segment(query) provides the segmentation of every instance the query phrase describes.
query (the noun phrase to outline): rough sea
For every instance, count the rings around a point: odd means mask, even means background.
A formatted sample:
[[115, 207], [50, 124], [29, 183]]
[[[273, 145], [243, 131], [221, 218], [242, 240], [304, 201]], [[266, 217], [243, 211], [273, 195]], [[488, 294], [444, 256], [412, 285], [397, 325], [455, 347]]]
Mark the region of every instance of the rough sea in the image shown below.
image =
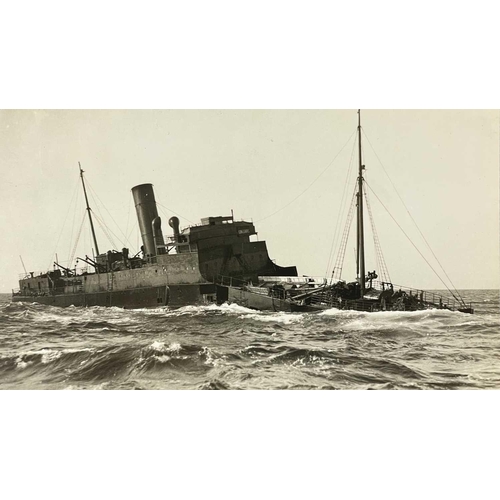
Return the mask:
[[282, 313], [260, 312], [233, 305], [127, 310], [116, 308], [59, 308], [33, 303], [11, 303], [9, 294], [0, 294], [0, 389], [500, 389], [500, 308], [498, 290], [463, 290], [462, 296], [475, 307], [475, 315], [440, 310], [368, 313], [332, 310], [316, 313]]

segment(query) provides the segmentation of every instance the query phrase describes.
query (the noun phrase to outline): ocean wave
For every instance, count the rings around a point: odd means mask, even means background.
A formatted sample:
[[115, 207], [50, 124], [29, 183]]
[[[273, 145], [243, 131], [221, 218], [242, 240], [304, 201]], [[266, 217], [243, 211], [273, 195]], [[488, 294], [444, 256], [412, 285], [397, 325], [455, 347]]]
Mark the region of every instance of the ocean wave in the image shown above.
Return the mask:
[[218, 354], [212, 349], [206, 346], [204, 346], [199, 353], [200, 357], [204, 360], [204, 364], [214, 366], [214, 367], [219, 366], [224, 362], [224, 357]]
[[135, 389], [369, 389], [417, 389], [500, 388], [500, 370], [496, 361], [500, 354], [500, 319], [496, 291], [482, 292], [474, 296], [477, 315], [471, 315], [443, 310], [367, 313], [334, 309], [315, 313], [290, 313], [252, 310], [234, 304], [194, 306], [175, 309], [167, 307], [133, 310], [117, 308], [61, 308], [31, 303], [0, 303], [0, 388]]
[[276, 323], [280, 324], [289, 325], [293, 324], [300, 323], [304, 320], [304, 314], [290, 313], [282, 312], [272, 313], [270, 312], [255, 314], [255, 311], [253, 311], [239, 316], [239, 318], [244, 319], [249, 319], [266, 323]]
[[147, 347], [147, 349], [154, 351], [164, 353], [162, 352], [178, 353], [180, 352], [182, 348], [180, 343], [176, 342], [174, 342], [166, 346], [164, 342], [156, 341], [155, 340], [152, 344]]
[[419, 335], [438, 334], [453, 329], [468, 331], [489, 326], [487, 321], [491, 319], [494, 324], [498, 324], [498, 318], [491, 318], [484, 316], [466, 314], [455, 311], [432, 309], [428, 310], [408, 312], [402, 311], [388, 311], [372, 313], [352, 311], [329, 310], [316, 314], [316, 321], [326, 321], [335, 320], [336, 325], [344, 331], [361, 333], [368, 332], [386, 332], [402, 335], [412, 334]]
[[218, 367], [225, 363], [226, 357], [213, 349], [207, 346], [185, 344], [183, 345], [177, 342], [173, 342], [167, 345], [165, 342], [157, 340], [141, 349], [134, 363], [133, 369], [142, 373], [146, 372], [169, 369], [176, 370], [181, 370], [189, 372], [204, 372], [214, 367]]
[[46, 348], [42, 349], [33, 351], [29, 351], [18, 356], [17, 361], [18, 366], [24, 367], [28, 364], [32, 364], [37, 361], [43, 364], [48, 364], [59, 359], [62, 355], [62, 351]]
[[469, 317], [470, 315], [456, 311], [452, 311], [444, 309], [429, 309], [414, 311], [385, 311], [369, 312], [349, 310], [342, 310], [331, 308], [317, 313], [318, 316], [332, 316], [347, 317], [390, 318], [403, 318], [408, 319], [426, 317], [435, 315], [444, 317], [465, 316]]
[[210, 380], [212, 381], [205, 382], [199, 385], [197, 389], [206, 390], [226, 390], [230, 389], [230, 386], [226, 383], [223, 382], [219, 380]]
[[31, 350], [9, 356], [2, 356], [2, 360], [10, 361], [14, 360], [16, 368], [24, 369], [30, 366], [43, 365], [47, 365], [60, 360], [64, 360], [65, 362], [79, 358], [82, 353], [88, 354], [96, 352], [96, 349], [84, 348], [68, 348], [60, 349], [43, 348], [36, 350]]
[[219, 314], [233, 315], [250, 313], [259, 314], [260, 312], [235, 304], [225, 303], [221, 305], [213, 304], [208, 305], [186, 306], [176, 309], [168, 311], [168, 315], [178, 316], [185, 315], [194, 315]]

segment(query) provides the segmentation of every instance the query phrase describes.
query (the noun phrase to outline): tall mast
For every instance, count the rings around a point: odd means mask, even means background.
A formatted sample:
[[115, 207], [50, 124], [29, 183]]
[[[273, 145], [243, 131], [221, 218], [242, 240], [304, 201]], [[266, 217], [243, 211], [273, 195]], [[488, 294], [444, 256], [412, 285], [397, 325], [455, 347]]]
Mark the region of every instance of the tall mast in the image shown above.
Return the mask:
[[362, 163], [361, 134], [360, 110], [358, 110], [358, 136], [359, 158], [358, 190], [358, 212], [357, 216], [358, 226], [357, 230], [358, 242], [358, 250], [357, 254], [358, 260], [359, 280], [361, 291], [361, 299], [364, 295], [365, 291], [365, 268], [364, 245], [363, 207], [363, 171], [364, 167]]
[[99, 255], [99, 253], [97, 241], [96, 237], [92, 218], [87, 195], [83, 175], [84, 172], [81, 167], [80, 162], [77, 163], [79, 163], [80, 175], [82, 183], [85, 199], [86, 203], [86, 207], [90, 223], [93, 240], [95, 246], [96, 254], [97, 255]]

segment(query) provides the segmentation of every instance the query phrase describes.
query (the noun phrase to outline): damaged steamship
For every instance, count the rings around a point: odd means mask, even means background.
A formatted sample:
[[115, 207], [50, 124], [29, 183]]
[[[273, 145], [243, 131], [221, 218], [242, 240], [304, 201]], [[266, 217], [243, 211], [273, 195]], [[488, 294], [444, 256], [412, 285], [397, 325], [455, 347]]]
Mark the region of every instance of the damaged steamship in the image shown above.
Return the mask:
[[297, 276], [297, 267], [279, 267], [269, 257], [265, 241], [250, 241], [250, 237], [257, 234], [253, 223], [245, 221], [235, 221], [232, 216], [202, 218], [201, 225], [192, 226], [180, 231], [178, 217], [171, 217], [169, 223], [174, 235], [164, 240], [152, 184], [144, 184], [133, 187], [132, 192], [143, 244], [140, 255], [130, 256], [128, 248], [99, 253], [82, 170], [80, 166], [80, 173], [93, 240], [97, 256], [93, 259], [87, 256], [77, 259], [90, 265], [85, 272], [66, 268], [55, 262], [53, 271], [38, 274], [28, 273], [19, 280], [19, 290], [13, 292], [12, 301], [36, 302], [54, 306], [113, 306], [127, 308], [140, 308], [166, 306], [178, 307], [187, 305], [204, 304], [217, 301], [216, 277], [221, 274], [243, 280], [256, 282], [258, 276]]
[[[465, 302], [456, 289], [452, 291], [442, 279], [451, 296], [442, 296], [437, 293], [392, 285], [374, 228], [373, 233], [381, 281], [377, 281], [378, 273], [365, 270], [364, 208], [365, 200], [371, 219], [371, 210], [368, 202], [361, 143], [361, 116], [358, 110], [357, 142], [358, 146], [358, 173], [334, 272], [339, 271], [338, 278], [316, 280], [306, 276], [298, 277], [296, 267], [279, 267], [269, 257], [265, 241], [251, 241], [250, 237], [257, 234], [253, 222], [235, 221], [233, 216], [203, 218], [200, 225], [191, 226], [180, 231], [178, 217], [171, 217], [169, 223], [174, 235], [164, 240], [152, 185], [144, 184], [136, 186], [132, 189], [143, 245], [137, 255], [130, 257], [128, 248], [99, 253], [82, 170], [80, 174], [96, 256], [94, 260], [86, 256], [80, 259], [93, 269], [81, 272], [63, 267], [56, 262], [54, 270], [46, 273], [25, 275], [19, 282], [20, 290], [13, 292], [13, 301], [29, 301], [58, 306], [116, 306], [126, 308], [168, 306], [175, 307], [211, 303], [235, 303], [252, 309], [291, 312], [298, 311], [309, 312], [333, 308], [371, 312], [382, 311], [411, 311], [434, 308], [473, 313], [472, 305]], [[356, 280], [348, 283], [340, 280], [350, 227], [356, 213]]]

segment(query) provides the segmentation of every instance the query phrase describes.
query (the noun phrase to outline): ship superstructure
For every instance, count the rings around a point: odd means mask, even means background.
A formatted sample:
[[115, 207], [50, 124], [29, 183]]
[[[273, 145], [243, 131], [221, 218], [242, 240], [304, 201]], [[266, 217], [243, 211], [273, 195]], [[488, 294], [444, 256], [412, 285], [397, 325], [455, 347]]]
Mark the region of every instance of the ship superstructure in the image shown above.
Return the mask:
[[[132, 192], [143, 245], [139, 254], [131, 256], [127, 248], [99, 253], [94, 259], [87, 256], [77, 259], [87, 264], [87, 270], [82, 271], [66, 268], [55, 262], [54, 270], [42, 273], [28, 273], [19, 280], [19, 290], [13, 292], [13, 301], [29, 301], [58, 306], [111, 306], [134, 308], [165, 306], [178, 306], [216, 302], [216, 277], [222, 275], [244, 281], [258, 280], [258, 276], [298, 276], [296, 267], [280, 267], [269, 258], [266, 241], [251, 241], [251, 237], [257, 234], [252, 222], [234, 220], [233, 215], [202, 218], [200, 224], [180, 230], [178, 217], [172, 217], [168, 222], [174, 233], [165, 240], [162, 230], [161, 219], [158, 215], [155, 197], [152, 184], [142, 184], [132, 188]], [[98, 249], [87, 199], [85, 195], [95, 248]], [[81, 169], [82, 182], [85, 193], [85, 186]]]

